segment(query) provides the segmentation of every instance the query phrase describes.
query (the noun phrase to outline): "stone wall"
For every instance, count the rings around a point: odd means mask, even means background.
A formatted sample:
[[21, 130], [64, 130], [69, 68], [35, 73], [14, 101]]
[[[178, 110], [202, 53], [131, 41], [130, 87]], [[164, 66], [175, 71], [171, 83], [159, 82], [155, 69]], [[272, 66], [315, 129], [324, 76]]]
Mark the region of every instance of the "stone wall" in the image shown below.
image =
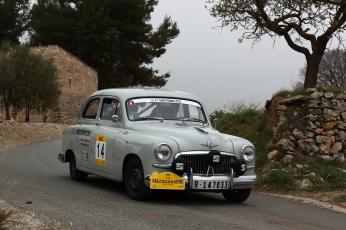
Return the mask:
[[273, 137], [272, 150], [268, 155], [268, 159], [286, 164], [289, 164], [295, 161], [295, 158], [301, 158], [308, 155], [310, 158], [321, 159], [327, 161], [336, 160], [345, 162], [346, 150], [346, 93], [335, 93], [314, 89], [308, 89], [304, 95], [289, 97], [280, 100], [276, 108], [277, 114], [278, 122], [273, 129]]
[[41, 56], [46, 59], [53, 59], [58, 71], [58, 83], [60, 87], [62, 95], [84, 96], [90, 94], [96, 90], [98, 85], [97, 72], [79, 59], [67, 51], [63, 49], [58, 46], [53, 45], [51, 46], [45, 46], [35, 47], [31, 48], [32, 52]]

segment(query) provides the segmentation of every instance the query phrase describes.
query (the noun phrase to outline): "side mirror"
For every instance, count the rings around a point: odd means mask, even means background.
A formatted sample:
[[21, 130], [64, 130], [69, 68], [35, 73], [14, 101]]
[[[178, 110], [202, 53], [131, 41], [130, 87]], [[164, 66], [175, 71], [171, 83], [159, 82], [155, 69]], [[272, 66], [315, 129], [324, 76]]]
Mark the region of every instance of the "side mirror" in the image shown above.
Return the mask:
[[118, 115], [112, 115], [111, 119], [113, 123], [116, 123], [120, 121], [120, 119]]

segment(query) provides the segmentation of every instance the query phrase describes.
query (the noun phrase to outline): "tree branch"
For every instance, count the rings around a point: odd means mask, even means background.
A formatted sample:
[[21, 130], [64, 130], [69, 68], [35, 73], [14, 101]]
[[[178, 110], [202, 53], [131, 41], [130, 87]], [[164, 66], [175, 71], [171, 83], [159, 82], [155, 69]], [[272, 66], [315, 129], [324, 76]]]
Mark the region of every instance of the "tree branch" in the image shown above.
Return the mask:
[[288, 33], [289, 32], [286, 32], [282, 34], [282, 37], [283, 35], [288, 45], [294, 50], [303, 54], [307, 57], [309, 57], [311, 55], [309, 49], [306, 48], [298, 45], [293, 41]]
[[297, 44], [293, 41], [289, 34], [289, 31], [295, 27], [289, 26], [285, 29], [282, 29], [276, 22], [276, 20], [272, 21], [266, 13], [264, 9], [264, 5], [262, 1], [263, 0], [255, 0], [255, 5], [256, 5], [260, 15], [259, 18], [261, 15], [263, 19], [267, 28], [273, 32], [277, 33], [280, 36], [284, 36], [285, 39], [289, 46], [294, 50], [303, 54], [307, 57], [311, 55], [308, 49]]
[[346, 2], [345, 5], [340, 7], [339, 8], [335, 16], [333, 21], [326, 31], [325, 33], [318, 37], [318, 40], [323, 41], [326, 43], [328, 42], [333, 33], [342, 27], [342, 26], [346, 21]]

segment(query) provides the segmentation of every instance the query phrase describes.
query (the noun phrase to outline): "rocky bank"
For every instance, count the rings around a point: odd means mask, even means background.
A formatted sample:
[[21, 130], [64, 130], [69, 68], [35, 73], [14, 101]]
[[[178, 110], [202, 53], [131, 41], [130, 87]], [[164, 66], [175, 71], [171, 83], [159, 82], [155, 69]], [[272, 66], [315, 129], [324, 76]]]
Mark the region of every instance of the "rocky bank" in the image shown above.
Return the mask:
[[289, 164], [293, 162], [298, 155], [308, 156], [325, 161], [338, 160], [336, 161], [345, 162], [346, 148], [346, 93], [338, 93], [326, 92], [322, 90], [312, 89], [308, 89], [305, 94], [286, 98], [280, 100], [277, 107], [277, 112], [278, 122], [273, 129], [273, 139], [272, 150], [268, 155], [268, 159], [275, 161], [280, 161], [285, 164]]

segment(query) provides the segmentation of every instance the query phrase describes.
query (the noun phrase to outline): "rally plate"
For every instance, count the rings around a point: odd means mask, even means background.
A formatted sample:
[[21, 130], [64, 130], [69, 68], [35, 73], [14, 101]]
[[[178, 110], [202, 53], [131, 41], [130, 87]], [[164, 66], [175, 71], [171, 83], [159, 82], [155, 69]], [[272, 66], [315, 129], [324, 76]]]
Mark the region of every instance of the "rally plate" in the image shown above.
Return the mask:
[[151, 174], [150, 181], [150, 189], [154, 189], [173, 190], [185, 190], [185, 181], [184, 177], [181, 177], [173, 173], [169, 172], [159, 173], [155, 172]]

